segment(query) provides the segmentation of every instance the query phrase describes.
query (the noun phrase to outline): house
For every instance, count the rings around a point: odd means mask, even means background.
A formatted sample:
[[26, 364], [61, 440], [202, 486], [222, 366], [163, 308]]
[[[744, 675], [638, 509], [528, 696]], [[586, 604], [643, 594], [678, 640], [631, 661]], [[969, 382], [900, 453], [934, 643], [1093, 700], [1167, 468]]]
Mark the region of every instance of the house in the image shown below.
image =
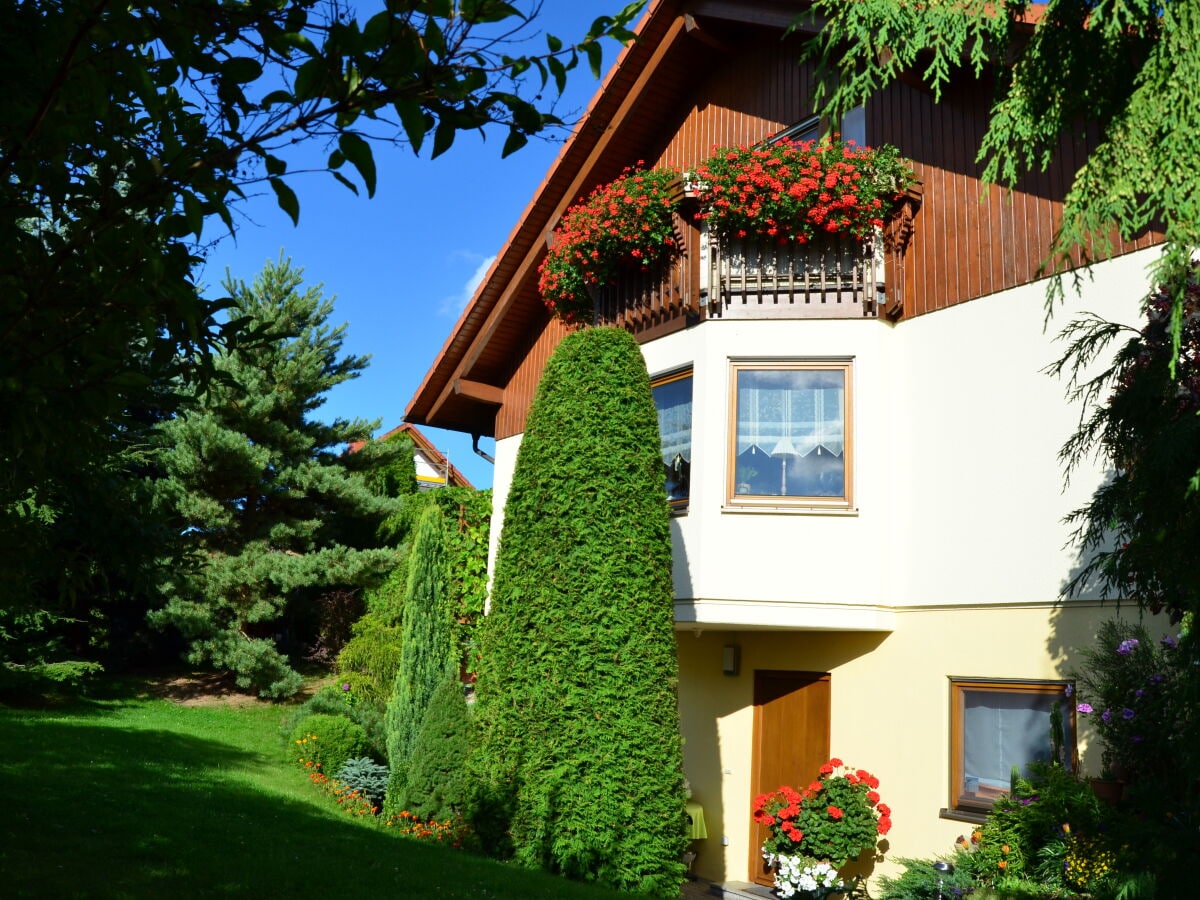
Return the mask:
[[[469, 481], [429, 439], [423, 432], [414, 425], [406, 422], [390, 430], [380, 437], [381, 441], [402, 434], [407, 435], [413, 444], [415, 469], [418, 489], [423, 491], [447, 486], [473, 488]], [[362, 442], [354, 442], [348, 446], [348, 452], [354, 452], [362, 446]]]
[[[831, 265], [802, 260], [786, 280], [777, 266], [710, 239], [691, 215], [675, 221], [685, 253], [661, 274], [614, 287], [598, 298], [598, 319], [629, 329], [639, 340], [655, 387], [673, 506], [675, 604], [686, 775], [704, 814], [707, 837], [695, 841], [695, 871], [711, 880], [771, 882], [757, 851], [763, 836], [750, 819], [753, 797], [782, 784], [806, 784], [831, 754], [876, 773], [896, 823], [888, 838], [890, 858], [948, 852], [1007, 785], [1010, 768], [1047, 752], [1050, 710], [1063, 696], [1077, 648], [1090, 643], [1097, 622], [1111, 613], [1098, 596], [1060, 602], [1060, 591], [1079, 565], [1063, 516], [1082, 504], [1105, 473], [1079, 470], [1066, 488], [1056, 454], [1080, 415], [1042, 369], [1063, 352], [1053, 336], [1077, 307], [1132, 323], [1147, 289], [1145, 268], [1161, 235], [1122, 244], [1044, 328], [1046, 283], [1038, 271], [1071, 176], [1065, 168], [1026, 178], [1010, 195], [981, 187], [974, 155], [992, 96], [987, 80], [961, 73], [937, 106], [915, 76], [894, 84], [842, 124], [842, 133], [871, 145], [894, 144], [913, 164], [919, 184], [896, 205], [869, 253]], [[496, 438], [494, 536], [499, 535], [505, 497], [528, 410], [544, 363], [570, 326], [551, 316], [537, 294], [538, 269], [553, 228], [568, 207], [639, 160], [688, 170], [719, 146], [752, 144], [822, 125], [810, 119], [813, 73], [796, 62], [812, 17], [791, 37], [783, 34], [804, 3], [656, 0], [527, 208], [409, 405], [406, 420]], [[1099, 764], [1081, 739], [1085, 766]], [[817, 275], [797, 286], [795, 270]]]

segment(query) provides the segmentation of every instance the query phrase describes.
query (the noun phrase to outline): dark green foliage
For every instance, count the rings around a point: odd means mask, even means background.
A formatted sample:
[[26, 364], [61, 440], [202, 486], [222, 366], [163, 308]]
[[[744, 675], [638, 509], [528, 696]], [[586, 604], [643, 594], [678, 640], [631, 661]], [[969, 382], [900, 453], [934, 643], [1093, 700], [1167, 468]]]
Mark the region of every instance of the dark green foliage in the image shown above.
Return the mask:
[[[205, 246], [236, 229], [238, 202], [269, 187], [293, 220], [299, 216], [297, 162], [311, 170], [313, 153], [296, 155], [297, 144], [327, 145], [320, 167], [353, 191], [377, 188], [372, 142], [443, 154], [461, 131], [498, 130], [507, 137], [496, 147], [505, 156], [557, 120], [552, 111], [567, 74], [580, 60], [599, 70], [602, 39], [626, 40], [640, 2], [598, 20], [579, 42], [567, 45], [555, 38], [531, 56], [513, 48], [512, 33], [528, 26], [526, 14], [507, 4], [384, 4], [362, 17], [349, 5], [329, 0], [162, 3], [25, 0], [0, 5], [5, 90], [0, 93], [0, 442], [0, 595], [8, 612], [0, 644], [20, 643], [7, 659], [57, 658], [111, 626], [91, 609], [119, 605], [111, 621], [141, 621], [146, 602], [137, 582], [165, 556], [160, 542], [142, 540], [150, 515], [109, 478], [138, 480], [144, 473], [128, 457], [149, 424], [180, 409], [180, 395], [194, 393], [215, 375], [213, 357], [252, 334], [242, 316], [228, 314], [228, 300], [198, 290]], [[224, 656], [243, 656], [259, 681], [286, 678], [282, 663], [260, 648], [245, 654], [230, 641], [210, 649]]]
[[352, 626], [352, 637], [339, 655], [337, 663], [338, 678], [351, 683], [355, 700], [377, 705], [382, 708], [386, 705], [400, 664], [402, 641], [402, 629], [399, 624], [388, 624], [377, 614], [369, 612]]
[[474, 646], [474, 631], [484, 612], [488, 589], [487, 566], [492, 505], [492, 490], [477, 491], [465, 488], [445, 488], [429, 492], [442, 508], [446, 522], [447, 589], [453, 611], [454, 639], [468, 671], [475, 671], [478, 656]]
[[400, 661], [385, 719], [388, 744], [388, 760], [393, 775], [389, 784], [388, 812], [394, 812], [392, 797], [402, 793], [407, 767], [415, 740], [431, 698], [439, 685], [458, 671], [459, 661], [453, 642], [446, 589], [445, 524], [439, 506], [430, 504], [419, 521], [414, 538], [403, 613], [403, 637]]
[[409, 812], [425, 820], [444, 820], [465, 811], [466, 765], [470, 745], [469, 714], [463, 686], [456, 676], [443, 681], [433, 694], [414, 743], [401, 796], [390, 805]]
[[415, 460], [412, 441], [408, 434], [398, 433], [384, 438], [384, 442], [395, 445], [398, 450], [387, 465], [374, 469], [367, 483], [378, 493], [391, 498], [416, 494], [418, 490]]
[[[1031, 0], [912, 3], [905, 0], [818, 0], [813, 11], [828, 22], [806, 49], [822, 70], [814, 101], [833, 121], [907, 72], [923, 79], [939, 102], [951, 85], [985, 73], [994, 77], [996, 96], [977, 152], [986, 180], [1013, 187], [1026, 174], [1044, 171], [1052, 161], [1078, 166], [1064, 203], [1060, 225], [1046, 248], [1046, 267], [1056, 271], [1108, 257], [1119, 248], [1113, 236], [1129, 240], [1155, 224], [1166, 232], [1164, 252], [1151, 263], [1155, 282], [1164, 285], [1173, 314], [1168, 328], [1178, 349], [1185, 287], [1200, 240], [1200, 157], [1191, 138], [1200, 128], [1200, 111], [1192, 86], [1200, 82], [1200, 56], [1190, 51], [1200, 40], [1200, 7], [1193, 3], [1084, 3], [1077, 0], [1048, 0], [1031, 35], [1023, 22], [1035, 4]], [[1050, 282], [1051, 297], [1063, 288], [1057, 279]]]
[[1105, 817], [1108, 813], [1084, 779], [1059, 764], [1036, 762], [1029, 765], [1029, 778], [1015, 777], [1012, 793], [997, 800], [987, 822], [980, 829], [981, 838], [976, 851], [969, 858], [970, 868], [979, 884], [991, 884], [1003, 877], [1023, 877], [1055, 889], [1062, 886], [1062, 861], [1071, 835], [1094, 835], [1107, 828]]
[[321, 771], [333, 777], [349, 759], [363, 756], [366, 748], [366, 736], [363, 729], [342, 715], [316, 714], [302, 719], [297, 723], [290, 736], [288, 751], [293, 758], [303, 758], [319, 764]]
[[940, 873], [932, 867], [938, 859], [897, 858], [897, 862], [905, 867], [905, 872], [893, 878], [881, 877], [879, 900], [934, 900], [939, 897], [939, 883], [942, 897], [948, 899], [961, 897], [971, 892], [974, 883], [970, 870], [958, 855], [940, 859], [954, 866], [953, 873]]
[[174, 626], [188, 642], [188, 660], [236, 672], [240, 686], [256, 688], [263, 697], [287, 697], [301, 685], [273, 636], [283, 630], [285, 614], [327, 589], [372, 583], [393, 563], [392, 551], [346, 545], [347, 523], [381, 520], [395, 503], [367, 489], [362, 469], [368, 460], [380, 465], [389, 461], [384, 447], [349, 458], [337, 451], [343, 443], [370, 433], [371, 422], [319, 422], [310, 416], [333, 386], [357, 376], [366, 365], [365, 358], [341, 356], [345, 327], [329, 327], [333, 306], [319, 288], [302, 289], [302, 272], [283, 262], [267, 266], [252, 286], [229, 281], [226, 286], [234, 296], [232, 310], [261, 336], [217, 356], [214, 365], [222, 380], [194, 398], [190, 411], [157, 426], [163, 477], [155, 482], [158, 503], [171, 511], [192, 558], [165, 587], [166, 604], [151, 617], [156, 626]]
[[622, 330], [602, 328], [572, 334], [562, 342], [546, 367], [519, 452], [507, 505], [490, 611], [481, 628], [475, 767], [481, 785], [474, 815], [482, 838], [495, 824], [481, 820], [498, 816], [509, 824], [517, 861], [628, 890], [677, 897], [684, 872], [680, 859], [685, 846], [684, 792], [676, 694], [677, 673], [668, 507], [664, 490], [657, 419], [645, 366], [634, 339]]
[[388, 779], [388, 768], [376, 762], [369, 757], [356, 757], [346, 761], [336, 775], [336, 779], [352, 791], [359, 791], [375, 807], [381, 809]]

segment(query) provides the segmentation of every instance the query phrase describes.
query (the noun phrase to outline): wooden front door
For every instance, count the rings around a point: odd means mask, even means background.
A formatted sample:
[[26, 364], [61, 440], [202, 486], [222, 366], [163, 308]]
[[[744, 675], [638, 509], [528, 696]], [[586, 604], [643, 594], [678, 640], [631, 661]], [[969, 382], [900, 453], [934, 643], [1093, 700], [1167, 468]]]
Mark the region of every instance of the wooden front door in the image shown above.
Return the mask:
[[[800, 789], [818, 777], [820, 767], [830, 758], [830, 675], [826, 673], [758, 670], [754, 674], [754, 724], [751, 804], [754, 797], [785, 784]], [[761, 846], [768, 834], [768, 828], [752, 822], [750, 870], [756, 883], [773, 886], [773, 878], [761, 855]]]

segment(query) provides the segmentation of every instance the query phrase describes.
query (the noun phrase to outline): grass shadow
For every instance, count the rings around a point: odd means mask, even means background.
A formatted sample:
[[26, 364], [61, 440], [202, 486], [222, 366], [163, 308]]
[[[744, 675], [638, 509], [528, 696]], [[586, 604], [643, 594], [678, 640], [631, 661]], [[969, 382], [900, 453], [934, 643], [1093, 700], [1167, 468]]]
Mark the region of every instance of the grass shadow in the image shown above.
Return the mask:
[[5, 897], [158, 898], [265, 896], [377, 896], [471, 898], [600, 898], [615, 894], [403, 838], [340, 812], [311, 786], [297, 769], [283, 761], [274, 721], [279, 710], [191, 709], [156, 700], [117, 699], [85, 702], [70, 709], [33, 712], [0, 709], [0, 797], [6, 798], [0, 816], [0, 883]]

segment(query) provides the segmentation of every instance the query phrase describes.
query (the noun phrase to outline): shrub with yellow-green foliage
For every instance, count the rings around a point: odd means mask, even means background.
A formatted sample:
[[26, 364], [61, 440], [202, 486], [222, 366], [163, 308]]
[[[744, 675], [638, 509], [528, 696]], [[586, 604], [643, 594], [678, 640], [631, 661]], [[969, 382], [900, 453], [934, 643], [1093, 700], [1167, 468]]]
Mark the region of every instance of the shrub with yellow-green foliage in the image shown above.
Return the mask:
[[618, 329], [600, 328], [571, 334], [561, 343], [546, 367], [519, 452], [507, 502], [489, 614], [482, 623], [475, 731], [480, 745], [471, 762], [478, 788], [472, 815], [482, 843], [503, 852], [501, 836], [509, 835], [517, 862], [630, 891], [677, 898], [683, 878], [686, 817], [676, 690], [678, 674], [673, 618], [670, 533], [656, 412], [644, 363], [633, 337]]

